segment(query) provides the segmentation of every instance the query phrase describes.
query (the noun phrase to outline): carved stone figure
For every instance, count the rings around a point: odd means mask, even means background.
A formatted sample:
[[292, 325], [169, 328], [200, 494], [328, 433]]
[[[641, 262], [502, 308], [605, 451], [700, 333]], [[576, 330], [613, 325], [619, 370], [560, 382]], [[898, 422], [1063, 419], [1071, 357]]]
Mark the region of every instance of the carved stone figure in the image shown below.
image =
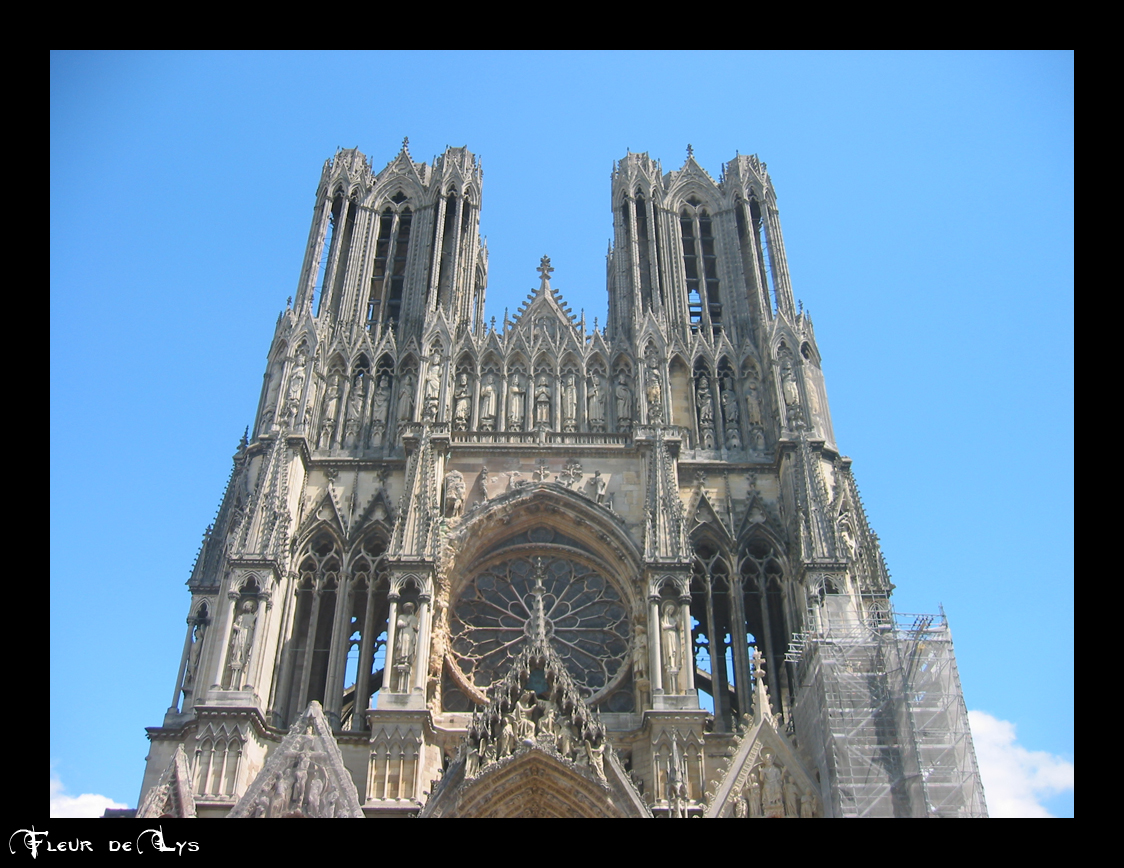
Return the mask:
[[747, 801], [744, 796], [739, 796], [735, 799], [734, 806], [734, 813], [736, 818], [746, 818], [748, 815], [748, 808]]
[[534, 392], [534, 410], [535, 426], [549, 427], [551, 420], [551, 389], [545, 374], [540, 374], [537, 379]]
[[760, 772], [762, 779], [762, 805], [766, 816], [773, 817], [783, 816], [784, 804], [783, 781], [783, 771], [774, 762], [772, 754], [766, 754]]
[[523, 426], [524, 414], [525, 391], [519, 373], [513, 373], [509, 388], [508, 412], [507, 421], [509, 430], [521, 430]]
[[751, 374], [747, 379], [745, 385], [746, 390], [747, 422], [751, 425], [762, 425], [762, 414], [758, 391], [758, 382], [755, 374]]
[[815, 818], [815, 797], [810, 789], [805, 789], [800, 801], [800, 818]]
[[783, 781], [783, 796], [785, 815], [788, 818], [797, 818], [799, 815], [798, 798], [795, 782], [791, 776], [786, 774]]
[[756, 777], [751, 774], [747, 788], [747, 799], [750, 818], [759, 818], [763, 817], [763, 809], [761, 789], [760, 785]]
[[607, 479], [601, 475], [601, 470], [595, 471], [592, 483], [594, 488], [595, 498], [597, 503], [603, 503], [605, 499], [605, 495], [607, 490]]
[[398, 402], [398, 410], [397, 415], [399, 423], [412, 421], [413, 415], [415, 388], [413, 375], [408, 372], [402, 378], [401, 387], [399, 391]]
[[604, 768], [605, 741], [601, 739], [599, 744], [594, 745], [592, 737], [587, 737], [585, 741], [585, 749], [589, 764], [597, 776], [602, 781], [606, 780]]
[[588, 419], [591, 431], [602, 433], [605, 429], [605, 400], [604, 389], [601, 377], [597, 373], [589, 377], [587, 389], [587, 399]]
[[704, 449], [715, 449], [714, 421], [714, 403], [708, 379], [705, 375], [699, 378], [696, 396], [700, 438], [700, 446]]
[[372, 402], [372, 418], [374, 426], [380, 430], [386, 426], [389, 414], [389, 406], [391, 395], [391, 390], [388, 377], [384, 374], [379, 379]]
[[189, 654], [188, 664], [185, 672], [183, 684], [185, 690], [191, 687], [194, 683], [198, 668], [200, 655], [206, 632], [207, 625], [205, 621], [197, 621], [194, 625], [192, 630], [193, 638]]
[[462, 515], [467, 491], [467, 487], [463, 475], [455, 469], [448, 472], [445, 477], [445, 515], [452, 517], [458, 517]]
[[647, 372], [645, 394], [650, 421], [662, 421], [663, 415], [662, 388], [659, 371], [654, 367], [650, 367]]
[[648, 649], [646, 630], [643, 624], [637, 623], [634, 629], [633, 664], [633, 670], [636, 680], [642, 681], [647, 679]]
[[514, 751], [514, 747], [516, 742], [516, 728], [514, 712], [503, 715], [499, 743], [499, 756], [505, 756], [509, 755]]
[[563, 379], [562, 393], [563, 431], [575, 431], [577, 423], [577, 392], [574, 374], [567, 374]]
[[485, 503], [489, 500], [489, 496], [487, 487], [488, 479], [488, 469], [486, 465], [482, 465], [480, 474], [478, 479], [477, 486], [480, 496], [480, 502]]
[[242, 686], [240, 682], [240, 675], [244, 670], [249, 661], [254, 635], [254, 630], [256, 618], [256, 603], [251, 600], [244, 600], [239, 615], [235, 618], [231, 632], [229, 663], [229, 667], [232, 673], [231, 685], [232, 689], [238, 689]]
[[682, 647], [679, 620], [679, 607], [675, 600], [664, 600], [661, 606], [661, 651], [664, 670], [664, 691], [669, 694], [679, 694], [679, 674], [682, 664]]
[[427, 422], [436, 422], [438, 415], [438, 404], [440, 392], [440, 358], [435, 354], [429, 365], [426, 375], [423, 391], [423, 419]]
[[535, 733], [535, 726], [533, 720], [533, 715], [536, 705], [535, 695], [531, 690], [525, 690], [513, 710], [515, 721], [515, 738], [520, 741], [533, 740]]
[[632, 416], [632, 395], [626, 379], [623, 375], [618, 380], [615, 389], [615, 408], [618, 425], [624, 428], [630, 427]]
[[418, 618], [416, 614], [415, 605], [411, 602], [406, 602], [400, 607], [395, 627], [394, 656], [394, 670], [395, 678], [394, 693], [409, 693], [412, 666], [416, 655], [418, 635]]
[[494, 431], [497, 413], [497, 392], [494, 375], [488, 374], [481, 388], [480, 403], [480, 429], [486, 431]]
[[471, 391], [467, 375], [463, 372], [458, 375], [457, 383], [454, 393], [454, 406], [453, 421], [455, 430], [467, 430], [471, 416], [470, 405]]

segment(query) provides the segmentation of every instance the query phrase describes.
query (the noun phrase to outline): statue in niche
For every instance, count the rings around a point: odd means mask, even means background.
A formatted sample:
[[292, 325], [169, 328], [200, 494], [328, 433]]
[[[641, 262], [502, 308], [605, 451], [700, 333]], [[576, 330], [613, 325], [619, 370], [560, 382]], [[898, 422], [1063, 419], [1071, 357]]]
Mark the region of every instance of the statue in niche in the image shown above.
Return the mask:
[[466, 372], [461, 372], [458, 376], [457, 383], [454, 393], [454, 429], [459, 430], [467, 430], [470, 419], [470, 403], [471, 391]]
[[514, 373], [509, 386], [508, 417], [507, 421], [509, 430], [521, 430], [523, 425], [524, 411], [524, 401], [525, 393], [519, 373]]
[[256, 603], [252, 600], [244, 600], [241, 609], [232, 626], [229, 653], [229, 668], [232, 674], [231, 681], [231, 689], [238, 689], [242, 687], [241, 676], [249, 662], [254, 635], [254, 630], [256, 619]]
[[734, 427], [738, 427], [739, 421], [739, 415], [738, 404], [732, 378], [727, 378], [721, 392], [721, 402], [724, 424], [726, 428]]
[[563, 430], [569, 432], [576, 431], [577, 415], [577, 392], [574, 374], [568, 374], [563, 378], [562, 395], [563, 419]]
[[292, 425], [296, 423], [296, 416], [303, 391], [306, 375], [307, 356], [303, 344], [298, 350], [293, 362], [293, 368], [289, 381], [286, 402], [286, 414], [290, 417]]
[[700, 446], [704, 449], [715, 449], [714, 421], [714, 403], [712, 394], [710, 390], [709, 378], [704, 375], [699, 380], [696, 396], [700, 435]]
[[323, 780], [316, 776], [309, 784], [307, 801], [309, 810], [308, 814], [313, 817], [320, 817], [320, 803], [321, 797], [325, 784]]
[[438, 414], [438, 404], [440, 392], [440, 357], [435, 353], [430, 362], [426, 375], [423, 394], [423, 420], [427, 422], [436, 422]]
[[806, 788], [803, 793], [800, 803], [800, 811], [799, 816], [802, 818], [815, 818], [815, 797], [811, 790]]
[[759, 384], [755, 372], [751, 372], [745, 383], [746, 391], [747, 419], [748, 424], [752, 426], [762, 424], [762, 414], [758, 391]]
[[660, 624], [661, 632], [661, 648], [664, 670], [664, 689], [666, 694], [679, 694], [679, 674], [682, 664], [682, 647], [679, 620], [679, 605], [673, 600], [668, 599], [662, 603]]
[[414, 399], [415, 391], [413, 375], [409, 372], [403, 374], [398, 399], [398, 409], [397, 418], [399, 423], [409, 422], [413, 420]]
[[595, 432], [603, 432], [605, 428], [605, 397], [601, 378], [598, 374], [594, 374], [589, 377], [587, 389], [587, 406], [590, 429]]
[[791, 354], [784, 354], [781, 358], [782, 393], [787, 412], [787, 418], [791, 424], [798, 425], [803, 422], [800, 408], [799, 390], [797, 383]]
[[615, 408], [618, 425], [623, 429], [627, 429], [631, 426], [632, 414], [632, 396], [626, 377], [622, 374], [618, 380], [615, 389]]
[[404, 602], [399, 610], [395, 625], [394, 672], [395, 678], [394, 693], [409, 693], [412, 666], [416, 655], [418, 636], [418, 619], [414, 602]]
[[606, 781], [604, 766], [605, 741], [601, 739], [598, 745], [594, 747], [594, 738], [592, 734], [585, 739], [585, 750], [589, 765], [601, 781]]
[[494, 431], [497, 413], [497, 393], [494, 375], [488, 374], [485, 379], [480, 396], [480, 429], [486, 431]]
[[345, 425], [344, 446], [350, 447], [356, 444], [362, 419], [364, 400], [362, 388], [362, 379], [354, 385], [348, 404], [348, 411]]
[[765, 815], [771, 817], [783, 817], [784, 805], [783, 780], [783, 770], [774, 764], [773, 754], [766, 754], [760, 772], [762, 779], [762, 802]]
[[505, 756], [510, 755], [514, 750], [516, 741], [515, 711], [503, 715], [499, 740], [499, 756]]
[[601, 475], [601, 471], [597, 470], [592, 481], [596, 502], [600, 504], [604, 502], [607, 489], [607, 479]]
[[331, 434], [338, 414], [340, 397], [339, 375], [331, 375], [325, 397], [320, 436], [318, 444], [321, 448], [328, 448], [331, 443]]
[[204, 620], [197, 620], [192, 629], [193, 638], [189, 654], [188, 664], [185, 673], [183, 684], [185, 690], [189, 689], [194, 683], [198, 667], [200, 654], [207, 625]]
[[557, 734], [557, 709], [555, 704], [549, 700], [545, 700], [542, 704], [542, 713], [539, 720], [536, 725], [536, 734], [538, 738], [546, 740], [550, 742], [554, 742]]
[[445, 514], [450, 517], [460, 517], [463, 512], [467, 488], [463, 475], [457, 470], [453, 469], [445, 475]]
[[551, 391], [546, 374], [539, 374], [534, 388], [534, 417], [536, 427], [549, 427], [551, 419]]
[[372, 402], [372, 418], [374, 427], [381, 432], [385, 428], [388, 421], [391, 390], [388, 375], [382, 374], [378, 381]]
[[662, 395], [662, 388], [660, 375], [656, 367], [652, 366], [648, 368], [646, 380], [645, 396], [648, 408], [650, 422], [662, 421], [663, 414]]
[[648, 652], [648, 646], [646, 632], [646, 628], [641, 624], [637, 624], [635, 628], [635, 634], [633, 650], [633, 669], [636, 679], [639, 681], [647, 679]]
[[734, 806], [734, 814], [736, 818], [747, 818], [748, 814], [748, 806], [747, 801], [744, 796], [739, 796], [735, 799]]

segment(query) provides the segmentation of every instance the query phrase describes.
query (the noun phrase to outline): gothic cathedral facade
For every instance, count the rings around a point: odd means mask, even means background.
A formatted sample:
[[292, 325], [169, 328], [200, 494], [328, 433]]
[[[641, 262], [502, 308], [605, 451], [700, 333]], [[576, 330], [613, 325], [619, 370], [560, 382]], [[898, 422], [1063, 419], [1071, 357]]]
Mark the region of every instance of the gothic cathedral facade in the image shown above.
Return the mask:
[[297, 294], [278, 319], [254, 424], [237, 451], [227, 489], [192, 570], [187, 628], [171, 706], [151, 739], [138, 816], [634, 816], [759, 818], [986, 815], [947, 623], [941, 616], [901, 616], [891, 607], [891, 584], [847, 460], [837, 449], [812, 321], [794, 305], [773, 185], [758, 157], [736, 156], [715, 180], [690, 157], [670, 173], [648, 155], [630, 153], [613, 167], [608, 322], [591, 328], [567, 308], [543, 256], [538, 285], [511, 319], [484, 321], [488, 255], [478, 231], [483, 176], [478, 157], [451, 147], [429, 164], [412, 160], [407, 146], [380, 172], [358, 150], [341, 150], [324, 165]]

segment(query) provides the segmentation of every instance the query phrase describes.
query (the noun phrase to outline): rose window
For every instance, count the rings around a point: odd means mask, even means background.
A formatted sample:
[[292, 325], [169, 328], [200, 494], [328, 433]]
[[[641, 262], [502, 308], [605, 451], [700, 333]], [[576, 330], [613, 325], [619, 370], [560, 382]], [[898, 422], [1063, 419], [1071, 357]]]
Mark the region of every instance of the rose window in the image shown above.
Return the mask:
[[531, 556], [510, 558], [486, 567], [469, 582], [454, 605], [451, 620], [451, 652], [465, 680], [482, 692], [505, 675], [509, 661], [536, 632], [541, 604], [542, 633], [564, 663], [571, 676], [597, 699], [620, 681], [626, 673], [629, 650], [628, 608], [616, 588], [594, 569], [578, 561], [562, 557]]

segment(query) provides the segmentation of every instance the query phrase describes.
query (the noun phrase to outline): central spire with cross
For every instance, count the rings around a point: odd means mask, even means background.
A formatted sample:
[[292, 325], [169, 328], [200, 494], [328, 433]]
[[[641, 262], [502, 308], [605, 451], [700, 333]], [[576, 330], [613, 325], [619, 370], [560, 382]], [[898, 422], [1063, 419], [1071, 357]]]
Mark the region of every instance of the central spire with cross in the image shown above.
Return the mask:
[[541, 279], [543, 285], [549, 286], [550, 278], [550, 274], [555, 270], [551, 265], [550, 256], [544, 255], [541, 259], [538, 269]]

